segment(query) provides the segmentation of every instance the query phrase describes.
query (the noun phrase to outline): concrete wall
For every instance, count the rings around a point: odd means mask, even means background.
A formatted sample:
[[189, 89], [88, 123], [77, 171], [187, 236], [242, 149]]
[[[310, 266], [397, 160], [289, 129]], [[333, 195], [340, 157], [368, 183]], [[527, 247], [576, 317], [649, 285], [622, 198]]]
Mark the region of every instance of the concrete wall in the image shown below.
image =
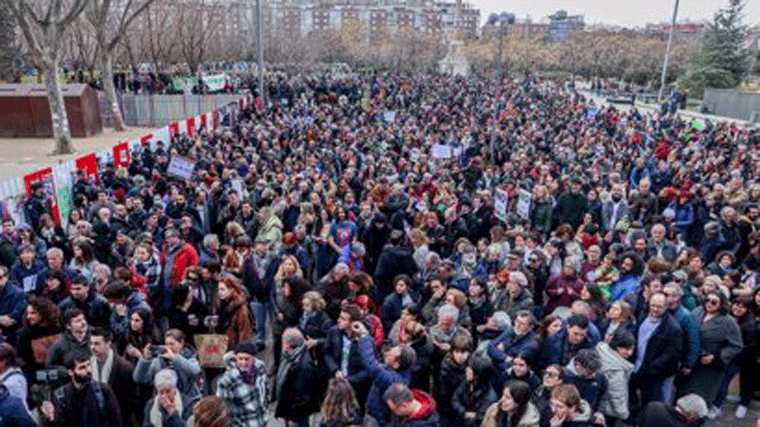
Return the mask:
[[[119, 101], [126, 126], [151, 127], [162, 127], [176, 121], [213, 111], [231, 102], [237, 102], [241, 96], [233, 94], [199, 95], [146, 95], [120, 94]], [[101, 115], [103, 119], [104, 126], [111, 126], [111, 115], [104, 95], [100, 92]]]
[[749, 121], [760, 122], [760, 94], [746, 93], [742, 93], [732, 89], [705, 89], [704, 97], [702, 102], [704, 106], [708, 108], [710, 114], [735, 118]]

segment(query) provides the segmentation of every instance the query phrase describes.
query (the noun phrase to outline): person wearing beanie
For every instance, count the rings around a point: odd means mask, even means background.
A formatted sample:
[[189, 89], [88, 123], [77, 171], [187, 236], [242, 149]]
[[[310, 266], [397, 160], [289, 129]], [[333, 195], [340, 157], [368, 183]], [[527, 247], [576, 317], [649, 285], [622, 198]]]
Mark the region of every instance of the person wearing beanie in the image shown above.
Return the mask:
[[[268, 407], [270, 394], [269, 385], [265, 364], [257, 356], [265, 347], [261, 341], [245, 341], [238, 344], [234, 351], [227, 354], [224, 358], [226, 370], [220, 378], [217, 384], [216, 396], [225, 402], [229, 411], [229, 419], [231, 424], [237, 427], [265, 427], [269, 419]], [[196, 418], [196, 422], [200, 420]]]

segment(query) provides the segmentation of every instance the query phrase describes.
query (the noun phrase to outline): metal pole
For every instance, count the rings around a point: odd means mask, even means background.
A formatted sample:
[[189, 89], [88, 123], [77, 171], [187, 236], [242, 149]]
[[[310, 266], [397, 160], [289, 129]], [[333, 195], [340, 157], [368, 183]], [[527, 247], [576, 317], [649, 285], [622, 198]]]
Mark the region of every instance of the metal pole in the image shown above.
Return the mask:
[[257, 23], [256, 28], [257, 50], [258, 76], [259, 95], [262, 108], [266, 108], [266, 101], [265, 103], [266, 96], [264, 84], [264, 76], [263, 69], [264, 65], [263, 56], [262, 26], [261, 0], [256, 0], [256, 11]]
[[671, 26], [669, 30], [668, 37], [661, 78], [661, 83], [660, 88], [658, 94], [658, 104], [661, 104], [664, 91], [671, 47], [674, 29], [676, 24], [679, 5], [679, 0], [675, 0], [675, 2]]
[[498, 74], [500, 80], [502, 76], [503, 60], [503, 49], [504, 27], [504, 21], [502, 20], [499, 24], [499, 53]]

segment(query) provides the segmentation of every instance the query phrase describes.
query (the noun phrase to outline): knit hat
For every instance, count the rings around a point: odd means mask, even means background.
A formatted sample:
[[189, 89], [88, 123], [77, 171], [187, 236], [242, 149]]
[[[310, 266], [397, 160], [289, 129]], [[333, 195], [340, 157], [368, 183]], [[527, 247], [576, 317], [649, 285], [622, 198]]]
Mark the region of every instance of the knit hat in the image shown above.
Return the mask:
[[235, 349], [235, 353], [243, 353], [255, 356], [265, 349], [265, 345], [260, 341], [250, 342], [252, 341], [246, 341], [238, 344]]

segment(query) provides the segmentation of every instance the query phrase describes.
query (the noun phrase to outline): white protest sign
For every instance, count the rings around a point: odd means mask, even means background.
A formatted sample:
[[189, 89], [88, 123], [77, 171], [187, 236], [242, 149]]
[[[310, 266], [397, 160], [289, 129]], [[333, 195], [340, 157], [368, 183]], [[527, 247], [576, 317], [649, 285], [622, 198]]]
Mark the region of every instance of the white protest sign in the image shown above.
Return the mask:
[[196, 162], [190, 159], [183, 157], [175, 156], [171, 158], [167, 171], [167, 174], [177, 176], [182, 178], [187, 179], [191, 178], [195, 167]]
[[394, 122], [395, 120], [396, 112], [394, 111], [386, 111], [384, 114], [384, 121], [387, 122]]
[[529, 219], [531, 200], [531, 193], [526, 190], [521, 190], [518, 196], [518, 200], [516, 206], [517, 213], [521, 218], [525, 219]]
[[508, 195], [506, 191], [499, 189], [497, 189], [494, 196], [494, 210], [495, 216], [501, 220], [506, 221], [507, 219], [507, 213]]
[[432, 151], [431, 153], [434, 158], [443, 159], [447, 159], [452, 157], [452, 150], [451, 146], [447, 145], [440, 144], [436, 144], [432, 146]]

